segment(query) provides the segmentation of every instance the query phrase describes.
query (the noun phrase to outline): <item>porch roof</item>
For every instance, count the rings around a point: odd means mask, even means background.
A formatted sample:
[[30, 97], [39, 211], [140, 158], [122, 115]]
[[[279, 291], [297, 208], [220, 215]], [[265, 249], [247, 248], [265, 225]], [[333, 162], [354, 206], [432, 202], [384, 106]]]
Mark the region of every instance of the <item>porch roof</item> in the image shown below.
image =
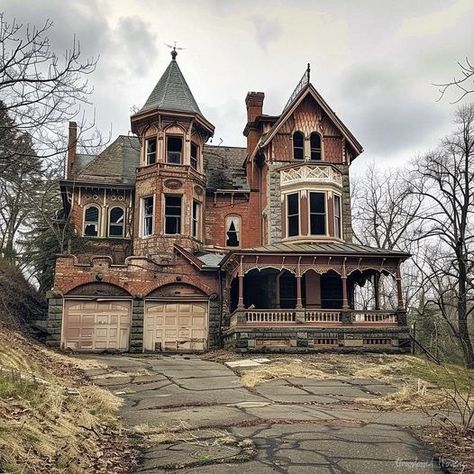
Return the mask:
[[368, 257], [368, 256], [397, 258], [403, 261], [409, 258], [411, 254], [400, 251], [376, 248], [357, 244], [342, 242], [298, 243], [285, 243], [281, 242], [252, 248], [236, 250], [228, 254], [221, 262], [221, 266], [233, 255], [261, 255], [265, 254], [292, 255], [322, 255], [355, 256]]

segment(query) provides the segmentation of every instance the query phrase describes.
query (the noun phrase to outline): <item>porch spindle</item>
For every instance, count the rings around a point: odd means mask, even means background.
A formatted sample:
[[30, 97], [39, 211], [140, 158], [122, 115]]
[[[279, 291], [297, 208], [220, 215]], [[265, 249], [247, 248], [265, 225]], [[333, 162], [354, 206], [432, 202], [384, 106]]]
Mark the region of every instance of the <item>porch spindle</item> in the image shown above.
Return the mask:
[[404, 310], [404, 304], [402, 287], [401, 280], [401, 276], [400, 267], [398, 264], [396, 271], [397, 295], [398, 293], [398, 310]]
[[375, 310], [380, 310], [380, 288], [379, 290], [380, 275], [379, 273], [375, 273], [374, 278], [374, 286], [375, 306]]
[[345, 309], [349, 309], [348, 298], [347, 282], [346, 265], [346, 259], [344, 259], [342, 269], [341, 281], [342, 283], [342, 308]]

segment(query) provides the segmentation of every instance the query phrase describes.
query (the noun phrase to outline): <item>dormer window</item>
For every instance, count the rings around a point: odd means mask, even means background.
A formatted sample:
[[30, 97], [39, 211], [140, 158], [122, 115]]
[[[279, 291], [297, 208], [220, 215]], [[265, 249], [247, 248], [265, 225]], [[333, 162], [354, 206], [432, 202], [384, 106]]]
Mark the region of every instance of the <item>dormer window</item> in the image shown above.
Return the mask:
[[313, 132], [310, 137], [311, 156], [311, 160], [317, 160], [315, 161], [321, 160], [321, 137], [319, 133], [315, 132]]
[[183, 141], [182, 137], [174, 136], [169, 136], [167, 139], [167, 163], [174, 164], [182, 164], [182, 151]]
[[156, 163], [156, 148], [157, 142], [156, 138], [147, 138], [145, 144], [146, 165], [151, 165], [155, 163]]
[[293, 135], [293, 158], [297, 160], [303, 160], [304, 158], [304, 136], [302, 132], [297, 131]]
[[190, 164], [193, 169], [197, 170], [198, 168], [198, 153], [199, 149], [197, 145], [193, 142], [191, 142], [191, 143]]

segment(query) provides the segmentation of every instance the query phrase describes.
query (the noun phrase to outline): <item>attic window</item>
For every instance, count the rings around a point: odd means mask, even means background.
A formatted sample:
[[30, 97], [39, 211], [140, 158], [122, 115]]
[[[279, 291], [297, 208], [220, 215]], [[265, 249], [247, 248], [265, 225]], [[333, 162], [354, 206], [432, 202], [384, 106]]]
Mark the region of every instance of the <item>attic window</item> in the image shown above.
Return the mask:
[[99, 234], [99, 222], [100, 212], [98, 206], [92, 205], [85, 209], [84, 218], [84, 231], [82, 235], [92, 237], [97, 237]]
[[321, 137], [319, 133], [315, 132], [313, 132], [310, 137], [311, 155], [311, 160], [321, 160]]
[[167, 139], [167, 162], [173, 164], [182, 164], [182, 138], [175, 136], [169, 136]]
[[301, 160], [305, 159], [304, 158], [304, 136], [302, 132], [297, 131], [293, 135], [293, 155], [294, 159]]
[[198, 146], [193, 142], [191, 142], [191, 146], [190, 163], [192, 168], [196, 170], [197, 170], [198, 166]]
[[240, 235], [241, 221], [241, 217], [236, 215], [226, 216], [226, 247], [240, 247]]
[[149, 165], [156, 163], [156, 142], [157, 144], [156, 138], [150, 138], [146, 140], [146, 164]]

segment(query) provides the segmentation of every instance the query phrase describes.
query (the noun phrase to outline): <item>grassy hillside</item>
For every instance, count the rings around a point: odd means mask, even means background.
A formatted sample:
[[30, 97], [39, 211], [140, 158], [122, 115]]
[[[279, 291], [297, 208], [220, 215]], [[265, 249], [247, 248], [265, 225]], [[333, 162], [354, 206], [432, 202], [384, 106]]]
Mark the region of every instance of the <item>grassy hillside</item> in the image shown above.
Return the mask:
[[130, 438], [121, 426], [117, 416], [120, 400], [110, 393], [91, 384], [82, 375], [81, 366], [91, 366], [92, 362], [74, 359], [49, 350], [18, 332], [0, 323], [0, 470], [16, 473], [82, 473], [86, 472], [123, 473], [133, 470], [135, 451]]

